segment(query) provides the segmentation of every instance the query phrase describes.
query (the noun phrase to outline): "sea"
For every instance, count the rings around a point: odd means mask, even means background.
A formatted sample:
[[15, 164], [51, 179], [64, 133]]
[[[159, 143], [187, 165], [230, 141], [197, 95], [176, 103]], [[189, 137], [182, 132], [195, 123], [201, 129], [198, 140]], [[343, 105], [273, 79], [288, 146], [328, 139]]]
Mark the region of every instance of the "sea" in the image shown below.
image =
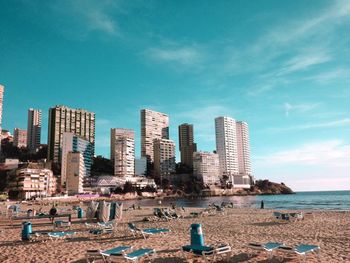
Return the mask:
[[264, 201], [264, 207], [268, 209], [285, 210], [283, 209], [300, 210], [330, 210], [345, 211], [350, 210], [350, 191], [316, 191], [314, 192], [296, 192], [295, 194], [285, 195], [270, 195], [248, 196], [234, 196], [216, 197], [194, 198], [177, 198], [149, 199], [135, 200], [126, 202], [126, 206], [133, 204], [143, 206], [154, 206], [158, 205], [160, 200], [162, 205], [174, 205], [182, 207], [200, 207], [204, 208], [213, 203], [220, 205], [224, 202], [227, 203], [233, 203], [234, 207], [243, 208], [260, 208], [261, 202]]

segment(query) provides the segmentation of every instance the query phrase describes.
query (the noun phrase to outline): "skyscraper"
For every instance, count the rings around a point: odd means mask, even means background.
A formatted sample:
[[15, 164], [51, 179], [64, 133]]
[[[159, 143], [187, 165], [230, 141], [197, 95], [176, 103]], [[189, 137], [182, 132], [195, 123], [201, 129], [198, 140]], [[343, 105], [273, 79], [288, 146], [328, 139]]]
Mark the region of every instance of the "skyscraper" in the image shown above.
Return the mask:
[[237, 144], [238, 160], [239, 174], [250, 175], [252, 174], [251, 168], [250, 153], [250, 146], [249, 131], [247, 122], [237, 121], [236, 124]]
[[169, 118], [166, 114], [154, 111], [147, 109], [142, 109], [141, 112], [141, 157], [147, 157], [147, 162], [153, 162], [154, 160], [153, 143], [155, 139], [169, 139]]
[[135, 174], [135, 152], [134, 131], [129, 129], [113, 128], [111, 130], [111, 160], [114, 164], [114, 175], [122, 177], [133, 177]]
[[[4, 86], [0, 85], [0, 135], [2, 131], [2, 116], [3, 102], [4, 90]], [[1, 153], [1, 142], [0, 144], [0, 155]]]
[[27, 136], [27, 145], [28, 149], [32, 152], [34, 152], [39, 148], [41, 141], [41, 110], [32, 109], [28, 109], [28, 115]]
[[93, 154], [93, 146], [91, 142], [82, 138], [71, 132], [64, 132], [62, 139], [62, 147], [61, 151], [62, 155], [61, 164], [61, 185], [64, 186], [66, 182], [67, 178], [67, 164], [68, 160], [67, 160], [69, 152], [79, 152], [81, 155], [81, 160], [83, 160], [84, 167], [83, 172], [84, 170], [84, 177], [87, 177], [91, 175], [91, 170]]
[[13, 145], [19, 148], [26, 147], [27, 147], [27, 131], [22, 129], [16, 128], [15, 127], [14, 132]]
[[191, 124], [183, 123], [185, 124], [181, 124], [178, 128], [179, 134], [179, 148], [181, 155], [181, 163], [191, 169], [193, 168], [193, 153], [197, 151], [197, 147], [195, 142], [194, 144], [193, 125]]
[[220, 169], [222, 176], [228, 176], [232, 180], [234, 175], [238, 175], [239, 171], [238, 164], [237, 148], [236, 127], [236, 122], [233, 118], [227, 117], [217, 117], [215, 120], [216, 142], [216, 146], [217, 152], [219, 156]]
[[175, 173], [176, 168], [175, 155], [175, 144], [172, 140], [162, 139], [155, 139], [153, 144], [154, 148], [154, 166], [156, 174], [156, 176], [158, 176], [161, 178], [172, 174]]
[[94, 153], [95, 131], [95, 113], [89, 112], [85, 110], [81, 109], [72, 109], [65, 106], [56, 106], [49, 110], [48, 140], [48, 160], [58, 163], [61, 162], [61, 152], [63, 137], [63, 132], [71, 132], [88, 141], [92, 144], [92, 157]]

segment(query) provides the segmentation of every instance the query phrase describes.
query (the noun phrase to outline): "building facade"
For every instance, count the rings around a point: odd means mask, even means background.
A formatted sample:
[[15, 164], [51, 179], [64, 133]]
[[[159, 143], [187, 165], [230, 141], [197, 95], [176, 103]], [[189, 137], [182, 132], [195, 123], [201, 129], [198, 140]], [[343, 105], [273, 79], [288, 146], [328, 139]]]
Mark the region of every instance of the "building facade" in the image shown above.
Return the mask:
[[111, 128], [111, 160], [114, 164], [114, 175], [121, 177], [133, 177], [135, 174], [135, 138], [134, 131], [129, 129], [115, 128]]
[[51, 170], [47, 169], [39, 169], [25, 168], [16, 170], [16, 175], [14, 181], [10, 182], [9, 186], [9, 190], [18, 192], [18, 198], [23, 199], [29, 199], [33, 197], [45, 197], [54, 195], [56, 192], [56, 179]]
[[219, 158], [220, 166], [220, 171], [222, 176], [228, 176], [229, 180], [233, 181], [232, 176], [239, 174], [238, 161], [237, 143], [236, 132], [236, 122], [233, 118], [227, 117], [217, 117], [215, 120], [216, 144], [216, 147]]
[[154, 168], [157, 176], [161, 178], [168, 176], [175, 173], [176, 169], [175, 152], [175, 144], [172, 140], [162, 139], [155, 139], [154, 142]]
[[179, 148], [181, 156], [181, 164], [182, 164], [191, 169], [193, 168], [193, 153], [197, 151], [197, 147], [195, 142], [194, 144], [194, 140], [193, 125], [191, 124], [183, 123], [185, 124], [181, 124], [178, 128], [179, 136]]
[[61, 152], [63, 140], [63, 132], [70, 132], [77, 135], [82, 138], [88, 141], [92, 144], [92, 151], [94, 154], [95, 132], [95, 113], [89, 112], [85, 110], [81, 109], [72, 109], [65, 106], [56, 106], [49, 109], [48, 146], [48, 160], [56, 163], [60, 163], [62, 157]]
[[206, 185], [212, 185], [220, 182], [221, 175], [220, 171], [219, 158], [218, 154], [207, 152], [195, 152], [193, 155], [193, 173], [196, 178], [200, 180]]
[[61, 185], [64, 186], [66, 185], [67, 176], [67, 172], [68, 152], [81, 152], [82, 158], [84, 165], [84, 177], [87, 177], [91, 175], [91, 170], [93, 155], [93, 144], [88, 141], [70, 132], [63, 132], [62, 144], [61, 175]]
[[135, 175], [138, 176], [146, 176], [147, 168], [147, 161], [146, 157], [140, 157], [142, 158], [135, 159]]
[[16, 128], [15, 127], [14, 132], [13, 145], [19, 148], [23, 148], [27, 147], [27, 131], [22, 129]]
[[[0, 85], [0, 134], [2, 134], [2, 117], [3, 105], [4, 89], [5, 89], [3, 85]], [[1, 142], [0, 144], [0, 155], [1, 153]]]
[[249, 132], [248, 125], [246, 122], [238, 121], [237, 123], [236, 121], [237, 142], [238, 161], [239, 173], [241, 175], [251, 175], [252, 173], [251, 168], [250, 149], [250, 145]]
[[169, 139], [169, 118], [166, 114], [154, 111], [147, 109], [142, 109], [141, 112], [141, 156], [146, 157], [148, 162], [154, 162], [154, 150], [153, 143], [155, 139]]
[[84, 192], [83, 186], [84, 178], [86, 175], [86, 170], [82, 153], [78, 152], [69, 152], [67, 155], [66, 182], [66, 190], [68, 194], [68, 195], [72, 195], [82, 193]]
[[28, 112], [27, 134], [27, 146], [30, 151], [33, 152], [37, 151], [41, 143], [41, 110], [33, 109], [29, 109]]

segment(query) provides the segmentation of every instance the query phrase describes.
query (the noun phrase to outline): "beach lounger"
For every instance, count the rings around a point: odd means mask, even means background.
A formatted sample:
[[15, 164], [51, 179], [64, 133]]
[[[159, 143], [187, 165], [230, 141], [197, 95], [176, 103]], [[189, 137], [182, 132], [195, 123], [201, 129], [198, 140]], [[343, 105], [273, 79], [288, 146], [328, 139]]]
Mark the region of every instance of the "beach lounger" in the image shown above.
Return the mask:
[[96, 261], [107, 262], [110, 260], [107, 260], [109, 256], [114, 255], [122, 255], [122, 253], [133, 248], [130, 246], [120, 246], [107, 250], [101, 251], [103, 250], [87, 250], [86, 255], [85, 253], [86, 262], [94, 262]]
[[114, 254], [114, 253], [110, 255], [109, 260], [111, 262], [115, 262], [114, 260], [118, 261], [122, 258], [127, 260], [129, 263], [129, 261], [134, 262], [138, 262], [144, 258], [149, 258], [153, 261], [156, 256], [156, 252], [155, 249], [149, 248], [143, 248], [127, 253], [125, 251], [120, 254]]
[[100, 250], [87, 250], [85, 256], [86, 262], [89, 263], [95, 263], [96, 261], [101, 262], [106, 262], [106, 261], [103, 255], [101, 253], [103, 252]]
[[56, 228], [64, 228], [62, 227], [70, 228], [71, 224], [71, 222], [67, 221], [58, 220], [54, 221], [54, 228], [53, 226], [54, 230]]
[[49, 232], [48, 235], [51, 239], [63, 239], [67, 237], [69, 237], [75, 234], [76, 234], [76, 232], [70, 231], [63, 232], [63, 231], [61, 232]]
[[300, 260], [300, 262], [306, 262], [306, 258], [307, 254], [315, 253], [319, 262], [320, 262], [320, 257], [319, 259], [320, 253], [320, 247], [316, 245], [301, 244], [295, 247], [284, 246], [280, 246], [277, 250], [278, 252], [282, 252], [282, 254], [280, 256], [280, 261], [283, 261], [284, 259], [284, 253], [289, 254], [295, 254], [299, 256]]
[[170, 230], [169, 229], [161, 228], [156, 228], [140, 229], [136, 227], [133, 223], [128, 223], [128, 227], [129, 229], [132, 233], [134, 237], [138, 234], [142, 235], [145, 240], [147, 236], [158, 234], [162, 234], [170, 232]]
[[[251, 250], [256, 250], [263, 251], [267, 252], [269, 260], [270, 259], [272, 259], [274, 251], [276, 251], [279, 247], [285, 245], [282, 243], [269, 242], [264, 244], [256, 243], [250, 243], [246, 246]], [[249, 258], [250, 257], [252, 256], [251, 251], [248, 254]]]
[[232, 250], [230, 245], [226, 244], [219, 244], [221, 245], [213, 246], [190, 245], [184, 246], [183, 245], [182, 250], [185, 256], [186, 260], [189, 260], [192, 256], [202, 257], [206, 263], [211, 262], [209, 261], [216, 262], [216, 258], [217, 256], [226, 255], [226, 260], [228, 263], [231, 257]]

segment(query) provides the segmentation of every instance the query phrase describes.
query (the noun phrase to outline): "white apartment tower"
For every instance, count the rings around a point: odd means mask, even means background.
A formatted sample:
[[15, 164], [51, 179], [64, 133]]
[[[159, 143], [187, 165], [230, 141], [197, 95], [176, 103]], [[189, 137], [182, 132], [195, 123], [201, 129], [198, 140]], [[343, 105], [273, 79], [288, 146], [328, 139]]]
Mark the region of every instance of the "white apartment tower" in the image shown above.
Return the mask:
[[239, 174], [242, 175], [251, 175], [252, 173], [251, 169], [250, 152], [250, 147], [249, 132], [248, 125], [246, 122], [238, 121], [236, 123], [237, 144], [238, 160]]
[[194, 152], [193, 155], [193, 173], [196, 178], [200, 180], [206, 185], [212, 185], [220, 182], [221, 173], [220, 172], [219, 158], [218, 154], [207, 152]]
[[219, 158], [220, 166], [220, 171], [222, 176], [228, 176], [232, 182], [232, 176], [239, 174], [238, 157], [237, 141], [236, 128], [236, 122], [233, 118], [227, 117], [217, 117], [215, 120], [216, 142], [216, 147]]
[[114, 164], [114, 175], [121, 177], [133, 177], [135, 174], [135, 138], [134, 131], [129, 129], [115, 128], [111, 128], [111, 160]]
[[147, 109], [142, 109], [141, 112], [141, 156], [146, 157], [148, 162], [153, 162], [154, 160], [153, 143], [155, 139], [169, 139], [169, 118], [166, 114], [154, 111]]
[[39, 148], [41, 141], [41, 110], [31, 109], [29, 109], [28, 112], [27, 136], [27, 145], [28, 149], [32, 152], [34, 152]]
[[153, 144], [154, 148], [154, 168], [157, 176], [161, 178], [165, 176], [168, 176], [174, 173], [175, 173], [176, 168], [175, 155], [175, 145], [174, 141], [165, 139], [155, 139]]

